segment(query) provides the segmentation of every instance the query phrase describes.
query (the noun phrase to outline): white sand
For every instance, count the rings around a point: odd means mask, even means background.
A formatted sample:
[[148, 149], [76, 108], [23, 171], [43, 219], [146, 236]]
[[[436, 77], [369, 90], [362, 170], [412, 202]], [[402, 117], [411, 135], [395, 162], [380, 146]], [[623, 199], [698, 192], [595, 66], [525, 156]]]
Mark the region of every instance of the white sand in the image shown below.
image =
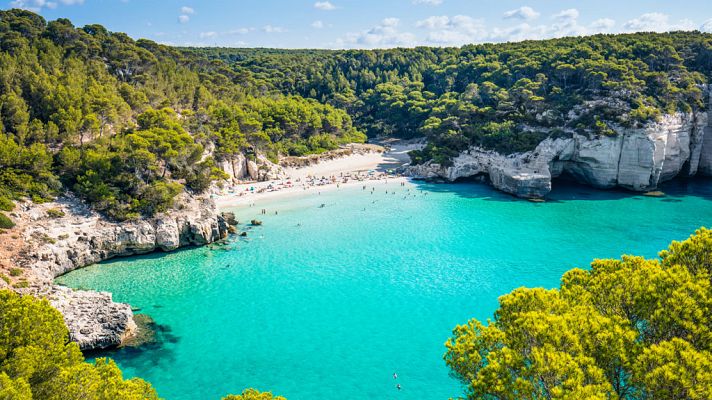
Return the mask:
[[[388, 151], [381, 153], [356, 154], [301, 168], [284, 168], [289, 179], [279, 181], [258, 182], [235, 185], [228, 189], [232, 192], [217, 196], [215, 200], [219, 208], [228, 208], [243, 205], [253, 204], [261, 200], [287, 196], [306, 194], [317, 191], [324, 191], [344, 187], [368, 184], [403, 181], [407, 178], [390, 176], [386, 174], [387, 170], [394, 169], [410, 161], [407, 152], [422, 147], [418, 144], [408, 143], [392, 143]], [[323, 177], [328, 179], [313, 185], [306, 184], [310, 177], [318, 180]], [[349, 179], [345, 183], [343, 177], [359, 174], [363, 180]], [[335, 177], [335, 182], [331, 182], [331, 177]], [[291, 182], [291, 187], [287, 187], [287, 182]], [[271, 185], [274, 189], [267, 189]]]

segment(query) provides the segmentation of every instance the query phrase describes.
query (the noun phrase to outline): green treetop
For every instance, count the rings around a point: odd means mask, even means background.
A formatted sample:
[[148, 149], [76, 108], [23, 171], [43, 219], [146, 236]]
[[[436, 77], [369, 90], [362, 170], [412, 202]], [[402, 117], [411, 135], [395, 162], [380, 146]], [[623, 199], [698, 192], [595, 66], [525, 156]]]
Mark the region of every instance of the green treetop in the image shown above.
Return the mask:
[[606, 399], [712, 399], [712, 242], [712, 230], [701, 229], [686, 241], [672, 243], [668, 250], [661, 252], [659, 260], [647, 260], [641, 257], [625, 256], [620, 260], [595, 260], [589, 270], [574, 269], [564, 275], [559, 289], [518, 289], [500, 298], [500, 305], [493, 320], [484, 325], [475, 319], [456, 328], [447, 343], [446, 363], [467, 387], [467, 397], [473, 399], [563, 399], [567, 398]]

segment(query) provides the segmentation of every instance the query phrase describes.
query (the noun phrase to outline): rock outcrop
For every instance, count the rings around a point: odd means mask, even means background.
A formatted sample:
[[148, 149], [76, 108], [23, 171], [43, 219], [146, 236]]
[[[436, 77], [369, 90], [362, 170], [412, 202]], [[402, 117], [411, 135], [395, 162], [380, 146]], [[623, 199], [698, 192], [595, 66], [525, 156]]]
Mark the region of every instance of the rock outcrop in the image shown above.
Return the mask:
[[243, 154], [236, 154], [224, 159], [219, 162], [219, 167], [228, 175], [228, 179], [233, 182], [247, 181], [267, 181], [279, 179], [285, 176], [284, 171], [281, 166], [273, 163], [264, 156], [259, 155], [253, 159], [245, 157]]
[[73, 340], [77, 341], [83, 350], [118, 346], [135, 327], [130, 306], [113, 302], [110, 294], [74, 290], [53, 285], [54, 278], [76, 269], [116, 257], [143, 254], [155, 251], [170, 251], [185, 246], [208, 244], [226, 238], [228, 231], [228, 223], [218, 212], [212, 200], [184, 195], [178, 200], [179, 208], [151, 218], [118, 223], [108, 221], [75, 198], [65, 197], [54, 202], [36, 205], [28, 203], [18, 205], [18, 212], [25, 225], [23, 236], [29, 247], [18, 264], [26, 270], [26, 275], [31, 277], [26, 292], [46, 297], [63, 314]]
[[113, 302], [111, 293], [74, 290], [59, 286], [53, 286], [48, 297], [52, 306], [62, 313], [70, 333], [70, 340], [77, 342], [82, 350], [103, 349], [119, 345], [127, 338], [134, 334], [137, 328], [133, 318], [133, 312], [128, 304]]
[[598, 188], [608, 189], [618, 187], [636, 191], [646, 191], [655, 190], [659, 184], [679, 176], [712, 175], [712, 123], [706, 113], [669, 115], [640, 129], [615, 128], [615, 135], [591, 137], [570, 132], [568, 137], [548, 138], [543, 141], [532, 151], [508, 155], [473, 147], [453, 159], [453, 165], [446, 167], [431, 163], [413, 166], [408, 169], [409, 174], [415, 178], [426, 179], [440, 178], [452, 181], [462, 178], [487, 174], [492, 185], [499, 190], [524, 198], [542, 198], [550, 192], [553, 179], [565, 174], [579, 182]]

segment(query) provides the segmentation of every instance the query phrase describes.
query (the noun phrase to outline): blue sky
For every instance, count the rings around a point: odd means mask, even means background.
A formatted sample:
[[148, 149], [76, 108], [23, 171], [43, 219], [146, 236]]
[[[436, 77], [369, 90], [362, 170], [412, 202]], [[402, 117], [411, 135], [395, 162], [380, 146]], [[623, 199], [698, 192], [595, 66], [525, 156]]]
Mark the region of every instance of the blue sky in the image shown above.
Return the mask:
[[699, 29], [712, 32], [712, 0], [680, 0], [676, 1], [630, 0], [565, 1], [561, 0], [516, 1], [504, 0], [311, 0], [0, 0], [2, 8], [20, 7], [37, 11], [50, 20], [63, 17], [71, 19], [77, 26], [98, 22], [111, 30], [125, 32], [135, 38], [145, 38], [172, 45], [305, 48], [378, 48], [423, 45], [439, 46], [545, 38], [606, 32], [686, 30]]

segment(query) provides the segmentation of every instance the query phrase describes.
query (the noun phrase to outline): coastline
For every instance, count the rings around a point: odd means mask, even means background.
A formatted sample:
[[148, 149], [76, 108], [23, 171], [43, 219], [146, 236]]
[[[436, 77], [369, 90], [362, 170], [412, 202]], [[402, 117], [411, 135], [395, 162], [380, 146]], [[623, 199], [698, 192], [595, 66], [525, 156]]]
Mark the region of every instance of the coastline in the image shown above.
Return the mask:
[[403, 182], [409, 179], [394, 172], [399, 168], [410, 161], [408, 154], [411, 150], [419, 148], [419, 143], [399, 142], [390, 143], [383, 150], [361, 154], [355, 154], [339, 158], [324, 160], [315, 164], [297, 168], [293, 167], [284, 168], [285, 178], [261, 182], [247, 182], [229, 186], [212, 195], [218, 209], [223, 210], [235, 207], [255, 204], [260, 201], [268, 199], [286, 198], [303, 195], [309, 195], [318, 192], [363, 185], [369, 186], [395, 182]]
[[[78, 342], [83, 350], [100, 349], [119, 345], [135, 333], [136, 329], [130, 305], [114, 302], [110, 293], [68, 289], [53, 282], [55, 278], [71, 271], [113, 258], [160, 251], [170, 251], [184, 246], [209, 244], [227, 236], [229, 223], [220, 212], [226, 209], [252, 204], [261, 200], [301, 196], [348, 187], [399, 182], [407, 180], [393, 172], [409, 161], [408, 152], [419, 145], [415, 143], [395, 142], [387, 148], [373, 146], [380, 150], [326, 159], [300, 167], [284, 167], [286, 179], [266, 182], [248, 182], [234, 185], [220, 193], [196, 198], [185, 196], [184, 206], [150, 219], [118, 223], [107, 221], [71, 195], [45, 204], [20, 203], [15, 213], [18, 226], [5, 235], [14, 239], [2, 249], [6, 259], [1, 269], [21, 268], [23, 272], [19, 282], [26, 282], [24, 287], [17, 286], [17, 282], [0, 282], [0, 287], [12, 288], [16, 291], [47, 298], [63, 314], [72, 339]], [[47, 218], [48, 212], [56, 210], [58, 216]], [[21, 241], [23, 246], [11, 246]]]

